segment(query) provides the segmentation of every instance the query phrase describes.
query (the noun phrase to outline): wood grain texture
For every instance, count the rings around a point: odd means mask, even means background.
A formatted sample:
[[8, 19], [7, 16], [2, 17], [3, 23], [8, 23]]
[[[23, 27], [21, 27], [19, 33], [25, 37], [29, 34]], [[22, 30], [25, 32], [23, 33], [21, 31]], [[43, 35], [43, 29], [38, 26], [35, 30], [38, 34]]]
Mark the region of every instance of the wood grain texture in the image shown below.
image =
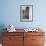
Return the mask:
[[4, 33], [3, 40], [3, 46], [23, 46], [23, 33], [15, 33], [17, 32], [13, 33], [6, 33], [8, 32]]
[[3, 40], [2, 45], [5, 46], [44, 46], [44, 40], [45, 42], [44, 38], [44, 34], [46, 33], [42, 32], [3, 32]]
[[44, 32], [26, 32], [28, 33], [24, 33], [24, 46], [44, 46]]

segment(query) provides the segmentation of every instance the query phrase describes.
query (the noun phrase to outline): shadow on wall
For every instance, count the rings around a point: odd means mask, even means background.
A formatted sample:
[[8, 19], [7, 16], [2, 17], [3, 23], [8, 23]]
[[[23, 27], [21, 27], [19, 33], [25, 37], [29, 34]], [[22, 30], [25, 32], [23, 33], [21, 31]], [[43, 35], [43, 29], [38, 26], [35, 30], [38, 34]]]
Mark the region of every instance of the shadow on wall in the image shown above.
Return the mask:
[[2, 43], [2, 36], [4, 35], [1, 33], [7, 31], [3, 29], [7, 27], [3, 24], [0, 24], [0, 43]]

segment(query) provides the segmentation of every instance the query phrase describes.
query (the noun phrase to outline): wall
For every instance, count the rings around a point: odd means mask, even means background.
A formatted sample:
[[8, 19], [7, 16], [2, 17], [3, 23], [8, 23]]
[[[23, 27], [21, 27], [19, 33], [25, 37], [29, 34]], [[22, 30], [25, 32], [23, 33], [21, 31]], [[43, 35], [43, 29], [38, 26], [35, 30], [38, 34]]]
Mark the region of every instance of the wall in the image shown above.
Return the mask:
[[[45, 32], [46, 30], [45, 31], [46, 25], [46, 20], [45, 22], [46, 18], [46, 7], [45, 3], [46, 5], [46, 0], [0, 0], [0, 9], [1, 7], [0, 12], [1, 12], [0, 15], [0, 26], [1, 24], [6, 26], [10, 24], [12, 24], [17, 28], [28, 28], [31, 27], [29, 28], [34, 27], [39, 27], [44, 29]], [[33, 21], [31, 22], [20, 22], [20, 5], [33, 5]]]
[[[30, 27], [34, 28], [38, 27], [42, 28], [46, 33], [46, 0], [0, 0], [0, 32], [2, 28], [6, 27], [10, 24], [12, 24], [17, 28], [23, 28], [21, 29], [26, 28], [30, 28], [28, 27], [32, 28]], [[20, 22], [20, 5], [33, 5], [33, 21], [31, 22]]]

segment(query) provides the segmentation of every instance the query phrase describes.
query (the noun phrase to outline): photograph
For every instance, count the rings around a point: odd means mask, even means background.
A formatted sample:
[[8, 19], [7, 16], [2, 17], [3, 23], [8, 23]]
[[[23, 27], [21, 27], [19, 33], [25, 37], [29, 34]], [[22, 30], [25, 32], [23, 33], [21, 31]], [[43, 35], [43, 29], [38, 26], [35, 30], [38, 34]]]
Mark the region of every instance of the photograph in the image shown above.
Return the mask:
[[20, 8], [20, 20], [22, 21], [26, 21], [24, 22], [28, 21], [26, 22], [32, 21], [32, 5], [21, 5]]

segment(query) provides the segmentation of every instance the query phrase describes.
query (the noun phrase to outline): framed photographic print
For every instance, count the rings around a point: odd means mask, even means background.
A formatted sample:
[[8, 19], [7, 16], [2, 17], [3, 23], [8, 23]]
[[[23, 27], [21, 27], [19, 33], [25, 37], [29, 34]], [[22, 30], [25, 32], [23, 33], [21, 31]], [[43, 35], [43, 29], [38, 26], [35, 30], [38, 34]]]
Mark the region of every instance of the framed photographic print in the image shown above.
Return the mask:
[[20, 20], [23, 22], [31, 22], [33, 19], [33, 17], [32, 13], [33, 9], [32, 7], [34, 6], [30, 5], [21, 5], [20, 8]]

